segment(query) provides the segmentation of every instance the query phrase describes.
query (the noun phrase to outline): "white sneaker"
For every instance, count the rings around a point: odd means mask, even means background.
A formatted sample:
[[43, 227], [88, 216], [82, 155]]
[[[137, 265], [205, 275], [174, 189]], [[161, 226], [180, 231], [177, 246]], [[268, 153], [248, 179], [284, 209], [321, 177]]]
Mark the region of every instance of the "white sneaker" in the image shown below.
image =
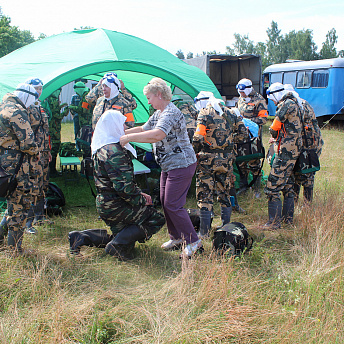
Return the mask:
[[167, 251], [170, 250], [179, 249], [181, 246], [183, 242], [183, 239], [175, 239], [177, 240], [172, 239], [162, 244], [161, 247], [162, 249]]
[[184, 256], [189, 258], [195, 253], [198, 251], [200, 252], [200, 253], [204, 251], [204, 249], [202, 244], [202, 240], [200, 239], [195, 242], [189, 244], [183, 249], [181, 257]]

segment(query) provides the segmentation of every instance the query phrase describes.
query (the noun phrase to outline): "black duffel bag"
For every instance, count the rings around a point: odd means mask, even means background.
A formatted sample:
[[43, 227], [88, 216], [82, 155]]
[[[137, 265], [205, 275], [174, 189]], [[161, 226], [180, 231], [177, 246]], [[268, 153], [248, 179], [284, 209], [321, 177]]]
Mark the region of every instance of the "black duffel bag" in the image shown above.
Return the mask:
[[260, 137], [249, 137], [251, 138], [244, 142], [240, 142], [236, 143], [237, 149], [237, 151], [236, 162], [249, 161], [251, 160], [265, 158], [265, 150], [261, 140]]
[[320, 170], [320, 164], [318, 156], [315, 149], [311, 149], [303, 147], [301, 150], [300, 156], [298, 158], [295, 164], [294, 171], [298, 174], [304, 174], [312, 172], [315, 172]]
[[6, 198], [12, 194], [15, 190], [17, 187], [18, 182], [17, 181], [16, 176], [22, 164], [24, 156], [24, 154], [22, 153], [19, 161], [16, 167], [13, 175], [8, 174], [0, 165], [0, 197], [2, 198]]

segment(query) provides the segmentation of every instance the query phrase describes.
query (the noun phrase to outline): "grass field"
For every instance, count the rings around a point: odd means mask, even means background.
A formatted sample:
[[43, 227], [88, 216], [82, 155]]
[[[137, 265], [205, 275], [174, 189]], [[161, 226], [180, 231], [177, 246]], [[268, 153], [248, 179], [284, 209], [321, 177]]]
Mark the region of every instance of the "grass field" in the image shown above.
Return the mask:
[[[247, 215], [233, 213], [232, 220], [244, 223], [255, 241], [252, 251], [238, 259], [223, 259], [211, 254], [211, 240], [205, 242], [205, 254], [188, 261], [180, 261], [178, 252], [162, 252], [160, 246], [168, 237], [165, 227], [145, 244], [137, 244], [137, 258], [128, 262], [120, 262], [104, 254], [103, 249], [83, 248], [85, 260], [76, 259], [68, 254], [68, 231], [92, 228], [106, 228], [105, 224], [98, 220], [92, 195], [85, 179], [64, 185], [62, 178], [54, 179], [64, 191], [67, 203], [62, 216], [54, 218], [54, 224], [39, 227], [38, 236], [26, 235], [23, 246], [35, 250], [35, 254], [29, 257], [10, 258], [6, 251], [0, 252], [0, 343], [82, 343], [86, 344], [101, 343], [294, 343], [344, 343], [344, 301], [343, 284], [344, 260], [343, 235], [344, 215], [343, 198], [344, 131], [327, 126], [323, 131], [324, 145], [321, 160], [321, 169], [316, 176], [314, 203], [309, 207], [296, 206], [294, 226], [286, 226], [275, 232], [262, 232], [256, 228], [267, 221], [267, 199], [255, 199], [250, 193], [240, 197], [240, 205], [248, 211]], [[73, 141], [72, 123], [65, 123], [63, 127], [63, 141]], [[219, 208], [216, 204], [213, 228], [220, 223]], [[190, 192], [187, 207], [195, 208], [194, 192]], [[269, 168], [265, 164], [264, 171], [268, 174]], [[265, 140], [269, 136], [265, 126]]]

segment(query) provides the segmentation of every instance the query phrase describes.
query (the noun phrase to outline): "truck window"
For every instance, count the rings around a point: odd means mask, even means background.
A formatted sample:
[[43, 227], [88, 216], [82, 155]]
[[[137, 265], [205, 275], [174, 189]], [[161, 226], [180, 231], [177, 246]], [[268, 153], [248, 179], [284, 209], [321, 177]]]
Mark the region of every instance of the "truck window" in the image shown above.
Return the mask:
[[297, 88], [309, 88], [311, 84], [312, 72], [313, 71], [299, 71], [297, 74]]
[[270, 78], [270, 84], [272, 84], [276, 82], [282, 83], [282, 72], [278, 72], [280, 73], [271, 73]]
[[283, 84], [291, 84], [295, 89], [296, 81], [296, 73], [295, 71], [293, 72], [284, 72], [283, 77]]
[[312, 79], [312, 87], [317, 88], [324, 88], [328, 86], [329, 72], [328, 70], [316, 70], [313, 72]]

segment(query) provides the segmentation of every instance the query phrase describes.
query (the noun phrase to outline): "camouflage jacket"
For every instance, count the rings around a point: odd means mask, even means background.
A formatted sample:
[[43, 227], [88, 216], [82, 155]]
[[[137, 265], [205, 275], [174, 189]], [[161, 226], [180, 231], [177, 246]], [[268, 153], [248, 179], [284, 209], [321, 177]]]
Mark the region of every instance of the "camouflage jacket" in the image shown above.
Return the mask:
[[77, 113], [79, 118], [80, 127], [82, 127], [86, 125], [91, 125], [92, 123], [92, 112], [93, 108], [92, 107], [86, 100], [87, 93], [85, 92], [82, 96], [78, 103], [78, 105], [70, 105], [69, 108], [72, 112]]
[[222, 116], [210, 105], [205, 108], [200, 110], [197, 121], [197, 128], [193, 138], [193, 146], [196, 153], [202, 152], [209, 153], [220, 153], [222, 152], [227, 153], [228, 157], [232, 156], [234, 151], [234, 143], [238, 141], [244, 141], [248, 136], [248, 132], [243, 122], [228, 108], [221, 106], [224, 113]]
[[297, 158], [301, 149], [303, 145], [302, 140], [302, 133], [301, 118], [302, 114], [296, 98], [290, 93], [286, 93], [281, 99], [277, 106], [275, 118], [276, 119], [283, 124], [277, 135], [276, 144], [277, 152], [281, 159], [288, 160], [291, 158]]
[[9, 173], [13, 173], [16, 166], [19, 161], [22, 152], [31, 156], [39, 154], [40, 149], [35, 141], [34, 133], [30, 124], [26, 107], [23, 104], [14, 94], [9, 93], [4, 96], [3, 101], [0, 105], [0, 165]]
[[120, 94], [117, 96], [107, 101], [104, 96], [100, 97], [97, 101], [97, 103], [93, 111], [92, 124], [92, 129], [94, 130], [97, 123], [99, 119], [105, 111], [111, 109], [120, 111], [123, 115], [127, 117], [126, 124], [129, 128], [134, 126], [133, 114], [132, 113], [131, 106], [125, 98]]
[[303, 143], [305, 147], [306, 138], [307, 140], [307, 144], [308, 148], [316, 149], [318, 156], [320, 156], [322, 148], [324, 142], [322, 138], [321, 131], [313, 109], [311, 105], [307, 101], [302, 99], [303, 111], [303, 122], [305, 130], [306, 136], [305, 138], [302, 130], [303, 139]]
[[[92, 90], [87, 94], [85, 98], [86, 102], [87, 102], [93, 106], [95, 106], [98, 98], [102, 97], [103, 95], [102, 85], [99, 83], [95, 86], [94, 86]], [[131, 107], [131, 111], [133, 111], [137, 106], [137, 104], [131, 93], [124, 87], [121, 91], [122, 94], [125, 99], [130, 103]]]
[[146, 201], [134, 179], [133, 165], [129, 154], [126, 149], [122, 148], [119, 143], [107, 144], [101, 148], [93, 155], [94, 167], [94, 179], [98, 194], [103, 195], [105, 199], [108, 198], [112, 201], [125, 201], [129, 203], [133, 206], [138, 206], [145, 205]]
[[68, 107], [61, 112], [61, 109], [67, 105], [65, 103], [60, 105], [60, 102], [58, 98], [52, 97], [48, 97], [47, 100], [51, 112], [51, 116], [49, 122], [49, 132], [52, 141], [60, 141], [61, 139], [61, 123], [63, 118], [67, 115], [69, 111]]
[[260, 126], [260, 127], [266, 123], [268, 114], [267, 111], [267, 105], [265, 99], [259, 94], [254, 90], [248, 95], [251, 99], [246, 103], [244, 98], [240, 96], [236, 106], [242, 116], [251, 120]]
[[189, 137], [191, 143], [194, 134], [196, 130], [197, 122], [198, 111], [197, 110], [192, 104], [188, 102], [176, 101], [174, 103], [178, 109], [182, 112], [185, 118], [186, 126]]
[[44, 151], [50, 151], [49, 142], [49, 126], [48, 117], [44, 110], [40, 105], [40, 101], [36, 101], [36, 103], [28, 108], [28, 114], [31, 127], [35, 134], [35, 140], [38, 146]]

